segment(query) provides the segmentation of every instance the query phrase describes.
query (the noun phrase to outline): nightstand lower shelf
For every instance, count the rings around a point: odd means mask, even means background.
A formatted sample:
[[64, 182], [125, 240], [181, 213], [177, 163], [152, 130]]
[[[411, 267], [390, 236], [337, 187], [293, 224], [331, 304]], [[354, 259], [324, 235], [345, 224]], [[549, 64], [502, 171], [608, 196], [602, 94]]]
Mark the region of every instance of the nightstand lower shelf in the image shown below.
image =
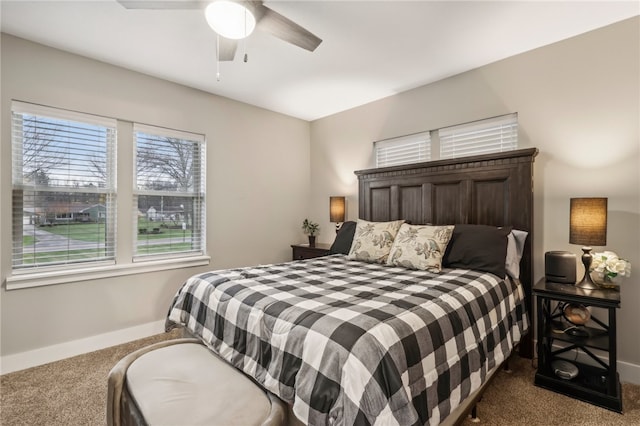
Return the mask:
[[622, 397], [620, 381], [617, 372], [615, 383], [609, 383], [606, 370], [577, 362], [570, 361], [577, 366], [580, 372], [574, 379], [568, 380], [559, 378], [551, 371], [546, 371], [539, 369], [535, 376], [535, 385], [550, 390], [620, 413], [622, 413]]

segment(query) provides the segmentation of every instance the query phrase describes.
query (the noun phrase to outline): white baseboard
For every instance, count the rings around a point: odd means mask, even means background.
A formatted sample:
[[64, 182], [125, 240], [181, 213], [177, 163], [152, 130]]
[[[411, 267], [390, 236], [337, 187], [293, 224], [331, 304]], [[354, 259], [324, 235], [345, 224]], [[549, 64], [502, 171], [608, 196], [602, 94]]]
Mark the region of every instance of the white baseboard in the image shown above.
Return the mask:
[[636, 385], [640, 385], [640, 365], [630, 363], [621, 361], [617, 361], [617, 366], [620, 377], [621, 382], [627, 383], [631, 383]]
[[165, 320], [161, 320], [128, 328], [67, 342], [33, 350], [20, 353], [2, 356], [0, 359], [0, 373], [4, 374], [52, 362], [116, 345], [157, 334], [164, 332]]

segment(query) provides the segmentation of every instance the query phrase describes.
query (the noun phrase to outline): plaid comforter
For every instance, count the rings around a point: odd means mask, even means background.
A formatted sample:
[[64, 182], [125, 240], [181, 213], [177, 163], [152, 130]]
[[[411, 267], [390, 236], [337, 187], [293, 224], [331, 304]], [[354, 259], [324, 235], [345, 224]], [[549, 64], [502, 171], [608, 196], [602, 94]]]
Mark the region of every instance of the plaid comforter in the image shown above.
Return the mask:
[[191, 277], [178, 292], [168, 314], [167, 329], [181, 324], [230, 363], [252, 377], [265, 388], [291, 404], [297, 418], [310, 425], [393, 425], [438, 424], [467, 396], [479, 387], [490, 369], [504, 360], [528, 327], [521, 286], [485, 273], [455, 269], [436, 274], [349, 260], [342, 254], [308, 260], [206, 273]]

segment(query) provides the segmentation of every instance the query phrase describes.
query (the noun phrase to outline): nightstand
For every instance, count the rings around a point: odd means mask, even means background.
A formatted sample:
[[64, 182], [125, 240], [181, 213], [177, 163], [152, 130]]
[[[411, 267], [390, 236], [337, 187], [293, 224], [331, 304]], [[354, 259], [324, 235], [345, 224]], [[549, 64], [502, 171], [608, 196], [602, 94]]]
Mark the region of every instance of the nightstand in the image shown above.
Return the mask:
[[[616, 309], [620, 307], [620, 292], [607, 289], [585, 290], [570, 284], [555, 283], [541, 279], [533, 288], [537, 303], [538, 367], [535, 377], [535, 385], [603, 407], [616, 412], [622, 412], [622, 402], [621, 387], [617, 370], [616, 337]], [[563, 316], [560, 306], [565, 303], [581, 304], [588, 307], [602, 308], [609, 318], [606, 323], [597, 318], [596, 308], [591, 310], [591, 318], [585, 325], [580, 327], [586, 335], [571, 335], [563, 331], [571, 325]], [[565, 359], [578, 367], [578, 375], [572, 379], [564, 379], [555, 374], [551, 364], [556, 359]], [[588, 358], [589, 364], [574, 360], [574, 350]], [[607, 359], [602, 360], [592, 351], [594, 348], [607, 354]]]
[[298, 260], [314, 258], [323, 256], [328, 255], [332, 244], [316, 243], [313, 247], [308, 244], [299, 244], [291, 245], [293, 253], [292, 254], [293, 260]]

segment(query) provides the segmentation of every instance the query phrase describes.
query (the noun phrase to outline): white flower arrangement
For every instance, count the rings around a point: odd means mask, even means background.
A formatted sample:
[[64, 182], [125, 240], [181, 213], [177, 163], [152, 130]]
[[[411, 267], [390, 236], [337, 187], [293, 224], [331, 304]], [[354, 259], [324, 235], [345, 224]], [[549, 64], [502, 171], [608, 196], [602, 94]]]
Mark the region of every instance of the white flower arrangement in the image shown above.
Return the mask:
[[619, 276], [622, 277], [629, 277], [631, 273], [631, 263], [625, 259], [620, 259], [616, 253], [611, 251], [606, 251], [599, 253], [594, 253], [592, 256], [592, 262], [589, 270], [600, 274], [604, 277], [614, 278]]

